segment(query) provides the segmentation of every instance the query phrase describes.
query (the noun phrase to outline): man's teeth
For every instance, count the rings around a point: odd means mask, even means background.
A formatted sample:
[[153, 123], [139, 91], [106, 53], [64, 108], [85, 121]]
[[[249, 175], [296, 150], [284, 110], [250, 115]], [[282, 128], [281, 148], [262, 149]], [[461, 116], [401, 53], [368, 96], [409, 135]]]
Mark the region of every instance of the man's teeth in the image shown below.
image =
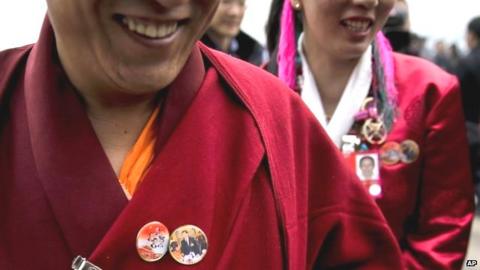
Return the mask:
[[356, 32], [362, 32], [367, 31], [370, 26], [370, 22], [366, 21], [359, 21], [347, 20], [345, 21], [344, 22], [345, 26], [351, 31]]
[[146, 22], [133, 19], [134, 18], [124, 17], [122, 23], [127, 26], [129, 30], [136, 33], [153, 39], [157, 39], [166, 37], [170, 35], [176, 31], [179, 23], [160, 23]]

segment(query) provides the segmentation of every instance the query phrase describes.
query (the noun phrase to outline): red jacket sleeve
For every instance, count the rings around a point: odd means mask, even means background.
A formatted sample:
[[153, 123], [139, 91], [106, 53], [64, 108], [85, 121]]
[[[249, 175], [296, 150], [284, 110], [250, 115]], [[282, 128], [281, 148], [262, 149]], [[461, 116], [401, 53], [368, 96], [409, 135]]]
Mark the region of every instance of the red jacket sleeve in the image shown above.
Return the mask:
[[419, 205], [415, 230], [407, 235], [407, 243], [403, 253], [403, 257], [408, 269], [460, 269], [466, 252], [473, 215], [473, 192], [472, 181], [470, 173], [464, 122], [461, 107], [461, 102], [456, 79], [452, 76], [448, 87], [438, 92], [427, 93], [427, 95], [441, 95], [434, 98], [439, 100], [433, 105], [426, 119], [427, 135], [424, 153], [425, 159], [421, 176]]

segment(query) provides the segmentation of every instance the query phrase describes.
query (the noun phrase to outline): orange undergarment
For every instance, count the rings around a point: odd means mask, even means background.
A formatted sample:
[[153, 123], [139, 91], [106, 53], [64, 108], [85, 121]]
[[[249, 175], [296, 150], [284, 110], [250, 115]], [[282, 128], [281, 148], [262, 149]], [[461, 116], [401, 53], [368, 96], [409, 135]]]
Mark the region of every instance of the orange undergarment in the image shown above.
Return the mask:
[[160, 110], [160, 105], [154, 111], [147, 122], [140, 135], [133, 147], [127, 155], [120, 171], [119, 177], [119, 181], [128, 199], [131, 199], [135, 191], [140, 184], [143, 178], [147, 172], [151, 162], [154, 157], [155, 144], [156, 140], [155, 129], [155, 123]]

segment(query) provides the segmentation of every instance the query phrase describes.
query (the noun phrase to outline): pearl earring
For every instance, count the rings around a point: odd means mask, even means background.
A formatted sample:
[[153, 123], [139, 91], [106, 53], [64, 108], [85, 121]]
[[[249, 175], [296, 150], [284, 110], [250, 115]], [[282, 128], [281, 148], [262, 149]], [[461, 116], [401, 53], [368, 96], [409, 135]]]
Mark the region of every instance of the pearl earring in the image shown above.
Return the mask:
[[295, 10], [299, 10], [301, 9], [301, 5], [299, 1], [297, 0], [298, 1], [294, 1], [293, 0], [292, 5]]

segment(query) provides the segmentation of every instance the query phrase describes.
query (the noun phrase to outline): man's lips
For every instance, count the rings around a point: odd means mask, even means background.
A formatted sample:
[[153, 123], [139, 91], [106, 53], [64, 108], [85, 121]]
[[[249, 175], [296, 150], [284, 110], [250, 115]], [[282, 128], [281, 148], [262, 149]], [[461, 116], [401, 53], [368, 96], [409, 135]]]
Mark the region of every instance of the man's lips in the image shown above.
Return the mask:
[[125, 15], [120, 15], [118, 14], [114, 16], [114, 19], [130, 31], [145, 38], [152, 39], [164, 39], [169, 37], [173, 35], [178, 29], [182, 24], [186, 23], [187, 20], [166, 20], [164, 21], [160, 20], [148, 19], [137, 17]]

